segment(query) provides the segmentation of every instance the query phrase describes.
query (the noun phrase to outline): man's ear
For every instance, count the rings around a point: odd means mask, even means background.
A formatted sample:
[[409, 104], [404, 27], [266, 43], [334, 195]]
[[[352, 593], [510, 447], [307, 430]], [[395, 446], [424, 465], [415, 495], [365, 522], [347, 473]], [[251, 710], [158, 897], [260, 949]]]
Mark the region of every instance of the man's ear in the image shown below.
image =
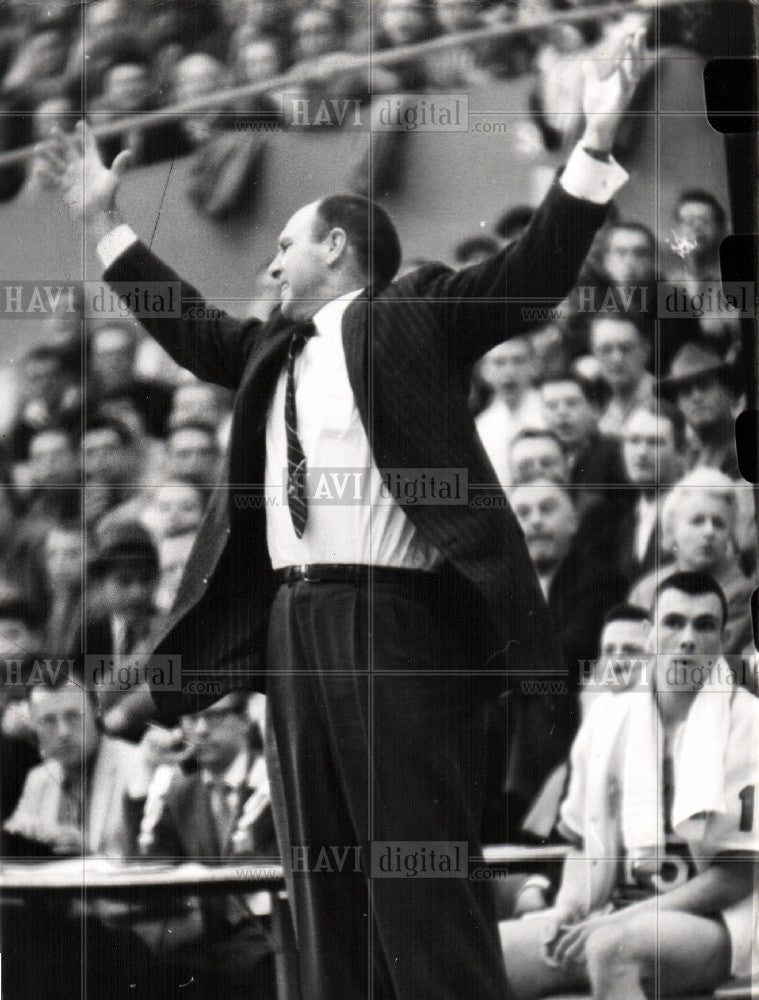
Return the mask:
[[342, 228], [336, 227], [331, 229], [326, 238], [325, 242], [327, 246], [327, 262], [330, 264], [335, 264], [343, 258], [348, 248], [348, 240], [347, 235]]

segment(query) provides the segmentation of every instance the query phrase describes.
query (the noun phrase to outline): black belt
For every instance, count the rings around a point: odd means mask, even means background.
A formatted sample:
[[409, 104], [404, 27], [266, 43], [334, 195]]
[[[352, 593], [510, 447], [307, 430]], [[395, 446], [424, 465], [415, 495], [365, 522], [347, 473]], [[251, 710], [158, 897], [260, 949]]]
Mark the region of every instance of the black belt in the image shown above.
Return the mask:
[[314, 583], [351, 583], [359, 585], [377, 584], [382, 585], [422, 585], [439, 579], [440, 575], [437, 571], [429, 571], [362, 564], [311, 564], [289, 566], [273, 571], [276, 583], [291, 585], [299, 582]]

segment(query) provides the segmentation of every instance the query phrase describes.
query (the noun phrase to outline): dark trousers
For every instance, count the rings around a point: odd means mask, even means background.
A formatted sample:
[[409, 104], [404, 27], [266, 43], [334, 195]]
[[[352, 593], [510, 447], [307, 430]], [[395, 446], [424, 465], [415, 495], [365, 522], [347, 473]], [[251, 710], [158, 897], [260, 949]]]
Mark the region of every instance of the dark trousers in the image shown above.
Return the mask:
[[[456, 874], [387, 876], [381, 871], [370, 878], [372, 842], [376, 861], [405, 858], [415, 853], [419, 867], [436, 842], [464, 842], [464, 853], [477, 855], [486, 763], [486, 733], [491, 701], [483, 684], [468, 670], [479, 665], [479, 613], [472, 599], [440, 582], [418, 588], [327, 583], [296, 583], [279, 589], [271, 613], [268, 658], [269, 760], [273, 803], [292, 899], [303, 997], [315, 1000], [503, 1000], [508, 996], [489, 883]], [[378, 840], [392, 843], [378, 853]]]

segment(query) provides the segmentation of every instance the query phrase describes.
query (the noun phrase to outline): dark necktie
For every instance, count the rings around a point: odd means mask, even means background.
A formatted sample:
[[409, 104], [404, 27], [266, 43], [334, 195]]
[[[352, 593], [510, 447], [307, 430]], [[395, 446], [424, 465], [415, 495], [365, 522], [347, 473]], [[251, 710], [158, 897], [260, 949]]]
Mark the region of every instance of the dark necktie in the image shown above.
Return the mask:
[[306, 458], [297, 431], [297, 420], [294, 372], [295, 360], [302, 350], [307, 340], [317, 332], [313, 323], [309, 321], [296, 327], [292, 332], [287, 358], [287, 377], [285, 401], [285, 422], [287, 445], [288, 476], [287, 485], [287, 497], [293, 525], [297, 537], [301, 538], [304, 533], [308, 515], [306, 485]]

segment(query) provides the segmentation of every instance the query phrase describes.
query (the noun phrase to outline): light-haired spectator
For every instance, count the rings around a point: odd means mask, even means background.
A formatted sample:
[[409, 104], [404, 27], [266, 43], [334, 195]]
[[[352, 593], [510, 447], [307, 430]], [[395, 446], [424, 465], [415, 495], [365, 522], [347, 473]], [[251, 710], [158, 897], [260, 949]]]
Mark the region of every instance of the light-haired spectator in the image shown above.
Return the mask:
[[661, 514], [662, 536], [662, 552], [668, 560], [635, 583], [630, 592], [629, 601], [650, 608], [658, 583], [675, 571], [695, 571], [709, 574], [715, 578], [725, 594], [728, 609], [723, 646], [725, 653], [740, 653], [752, 635], [750, 601], [755, 582], [746, 576], [740, 565], [735, 538], [738, 510], [736, 486], [728, 477], [715, 470], [698, 470], [697, 474], [687, 475], [676, 484], [663, 502]]

